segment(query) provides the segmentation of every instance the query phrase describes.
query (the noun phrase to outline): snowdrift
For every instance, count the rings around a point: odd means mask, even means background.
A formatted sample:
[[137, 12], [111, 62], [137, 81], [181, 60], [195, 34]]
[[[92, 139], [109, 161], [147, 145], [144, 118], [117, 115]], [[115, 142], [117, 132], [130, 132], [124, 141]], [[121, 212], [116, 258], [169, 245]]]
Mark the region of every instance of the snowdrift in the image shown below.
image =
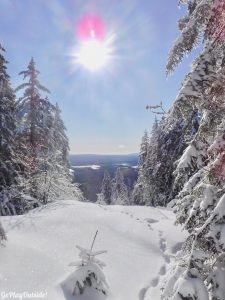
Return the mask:
[[[50, 204], [44, 207], [36, 209], [23, 216], [0, 217], [7, 234], [8, 240], [5, 247], [0, 248], [0, 287], [1, 298], [8, 293], [29, 294], [36, 293], [37, 297], [26, 297], [22, 299], [75, 300], [153, 300], [160, 299], [160, 285], [163, 280], [170, 263], [174, 258], [174, 254], [180, 249], [181, 242], [185, 239], [180, 227], [173, 226], [174, 216], [172, 212], [166, 209], [148, 207], [105, 206], [68, 200]], [[97, 229], [99, 233], [94, 246], [94, 250], [104, 249], [108, 251], [101, 258], [105, 263], [104, 273], [109, 285], [109, 295], [105, 296], [89, 288], [80, 296], [73, 297], [64, 289], [62, 283], [75, 271], [67, 265], [78, 258], [78, 251], [76, 244], [87, 248], [91, 246], [92, 239]]]

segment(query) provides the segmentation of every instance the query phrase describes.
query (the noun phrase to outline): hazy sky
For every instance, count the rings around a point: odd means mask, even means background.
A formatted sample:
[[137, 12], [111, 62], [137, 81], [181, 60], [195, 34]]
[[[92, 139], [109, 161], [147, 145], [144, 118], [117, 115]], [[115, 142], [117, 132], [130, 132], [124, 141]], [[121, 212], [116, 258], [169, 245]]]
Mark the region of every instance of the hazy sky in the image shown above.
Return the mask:
[[[61, 108], [63, 119], [67, 128], [70, 141], [71, 153], [132, 153], [138, 151], [141, 138], [145, 129], [150, 130], [154, 119], [153, 115], [145, 109], [147, 104], [157, 104], [162, 100], [165, 108], [169, 108], [174, 100], [181, 82], [189, 67], [190, 57], [178, 68], [173, 76], [166, 79], [165, 74], [165, 65], [168, 52], [178, 34], [176, 23], [179, 16], [183, 15], [182, 10], [177, 7], [177, 0], [37, 0], [0, 0], [0, 41], [7, 50], [6, 57], [9, 62], [8, 69], [14, 88], [23, 81], [17, 74], [25, 68], [33, 55], [40, 73], [40, 81], [51, 90], [50, 98], [53, 103], [57, 102]], [[78, 21], [84, 14], [94, 14], [100, 16], [104, 21], [107, 34], [112, 34], [115, 38], [113, 44], [113, 56], [109, 64], [95, 73], [76, 66], [70, 54], [78, 43], [75, 29]]]

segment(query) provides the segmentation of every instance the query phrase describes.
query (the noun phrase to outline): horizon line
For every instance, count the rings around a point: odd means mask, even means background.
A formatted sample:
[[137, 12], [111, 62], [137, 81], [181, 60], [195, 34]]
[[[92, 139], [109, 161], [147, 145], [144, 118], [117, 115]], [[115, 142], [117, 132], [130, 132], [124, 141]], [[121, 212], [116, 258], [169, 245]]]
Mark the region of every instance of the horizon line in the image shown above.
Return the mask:
[[69, 153], [69, 155], [139, 155], [139, 153], [137, 152], [133, 152], [129, 153]]

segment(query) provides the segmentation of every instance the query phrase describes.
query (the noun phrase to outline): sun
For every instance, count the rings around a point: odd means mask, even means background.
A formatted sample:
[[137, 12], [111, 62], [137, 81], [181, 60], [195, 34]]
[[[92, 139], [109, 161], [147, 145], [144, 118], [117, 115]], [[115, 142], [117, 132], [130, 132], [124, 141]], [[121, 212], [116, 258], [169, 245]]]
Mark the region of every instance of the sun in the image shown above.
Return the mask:
[[85, 14], [78, 20], [75, 27], [76, 31], [76, 37], [77, 43], [75, 47], [72, 52], [73, 61], [74, 65], [78, 65], [92, 72], [95, 72], [107, 67], [111, 60], [114, 55], [114, 44], [115, 36], [111, 31], [110, 35], [107, 29], [106, 23], [101, 16], [90, 14]]
[[97, 40], [98, 39], [91, 39], [85, 41], [81, 43], [80, 48], [76, 56], [77, 56], [77, 63], [84, 67], [85, 68], [91, 71], [96, 71], [103, 68], [105, 66], [106, 66], [110, 59], [110, 47], [105, 42]]

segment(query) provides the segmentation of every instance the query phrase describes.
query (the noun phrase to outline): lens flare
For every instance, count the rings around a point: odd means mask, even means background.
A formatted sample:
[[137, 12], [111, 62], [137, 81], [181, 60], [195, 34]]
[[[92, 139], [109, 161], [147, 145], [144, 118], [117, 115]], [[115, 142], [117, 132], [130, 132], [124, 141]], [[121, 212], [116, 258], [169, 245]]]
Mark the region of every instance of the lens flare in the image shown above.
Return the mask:
[[105, 36], [105, 26], [104, 22], [100, 16], [88, 14], [86, 15], [84, 15], [78, 22], [76, 28], [76, 35], [79, 41], [86, 41], [93, 38], [100, 41], [104, 40]]
[[77, 56], [77, 62], [83, 66], [91, 71], [95, 71], [102, 68], [105, 64], [106, 65], [109, 59], [110, 55], [109, 49], [107, 47], [103, 42], [99, 42], [98, 40], [92, 39], [94, 40], [89, 40], [83, 43], [82, 44], [79, 52]]
[[108, 64], [112, 57], [113, 51], [113, 47], [114, 37], [112, 34], [107, 36], [105, 23], [101, 17], [96, 15], [91, 15], [89, 14], [84, 16], [77, 22], [76, 29], [76, 35], [78, 42], [75, 49], [73, 53], [74, 63], [81, 66], [90, 71], [96, 71], [102, 68]]

